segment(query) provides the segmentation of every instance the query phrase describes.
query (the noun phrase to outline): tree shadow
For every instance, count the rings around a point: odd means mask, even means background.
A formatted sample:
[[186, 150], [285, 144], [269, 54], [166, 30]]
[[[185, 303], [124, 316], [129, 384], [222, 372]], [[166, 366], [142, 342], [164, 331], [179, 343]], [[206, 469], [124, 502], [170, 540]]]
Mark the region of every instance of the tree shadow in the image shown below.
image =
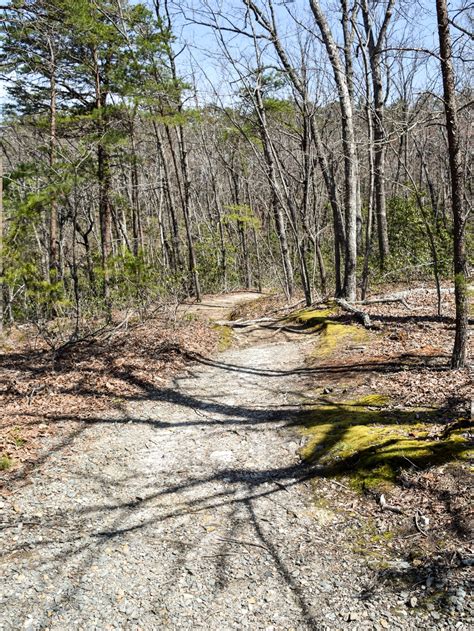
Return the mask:
[[[24, 425], [55, 424], [71, 421], [85, 425], [131, 423], [152, 425], [157, 428], [204, 426], [245, 426], [253, 432], [266, 423], [285, 422], [289, 425], [301, 425], [320, 435], [307, 459], [321, 465], [328, 454], [346, 440], [354, 427], [375, 425], [394, 428], [411, 424], [430, 424], [450, 420], [448, 408], [444, 418], [438, 409], [423, 413], [421, 422], [415, 418], [416, 412], [399, 412], [395, 414], [387, 410], [362, 410], [361, 406], [345, 404], [338, 408], [337, 403], [321, 400], [301, 401], [301, 391], [297, 404], [252, 406], [228, 404], [216, 394], [204, 399], [182, 391], [179, 377], [168, 387], [159, 388], [150, 380], [136, 374], [127, 365], [98, 370], [91, 368], [87, 374], [93, 378], [88, 382], [70, 385], [64, 379], [56, 389], [58, 395], [72, 393], [83, 400], [105, 398], [119, 414], [102, 417], [50, 413], [46, 417], [29, 410], [24, 413]], [[174, 347], [166, 346], [161, 351], [166, 358], [178, 353], [183, 354], [189, 361], [187, 379], [192, 378], [198, 367], [232, 375], [259, 379], [262, 390], [270, 394], [279, 390], [278, 381], [296, 379], [311, 379], [314, 389], [314, 378], [343, 375], [347, 378], [358, 373], [385, 373], [419, 369], [418, 358], [407, 354], [400, 358], [363, 362], [349, 362], [277, 369], [241, 364], [184, 352]], [[441, 441], [438, 446], [430, 444], [430, 439], [417, 436], [418, 446], [414, 449], [413, 440], [396, 441], [389, 444], [377, 438], [374, 444], [337, 456], [338, 462], [326, 470], [333, 475], [348, 469], [360, 470], [381, 464], [378, 460], [384, 459], [391, 471], [397, 466], [406, 466], [411, 459], [420, 468], [431, 462], [440, 462], [459, 456], [465, 447], [452, 441]], [[173, 404], [183, 410], [183, 420], [171, 421], [154, 418], [130, 418], [125, 406], [142, 401], [153, 401]], [[0, 354], [0, 368], [14, 368], [31, 377], [51, 370], [42, 353], [32, 352], [28, 354]], [[76, 348], [55, 363], [55, 371], [65, 375], [75, 369], [78, 357]], [[104, 374], [109, 374], [126, 387], [122, 392], [114, 393], [103, 387], [91, 388], [90, 381], [98, 383]], [[78, 428], [58, 443], [51, 453], [68, 446], [82, 430]], [[35, 466], [34, 461], [11, 477], [13, 481], [25, 478]], [[36, 464], [40, 465], [48, 460], [48, 451], [38, 455]], [[426, 370], [449, 370], [448, 364], [440, 366], [428, 366]], [[443, 451], [446, 442], [451, 443], [444, 456]], [[192, 416], [187, 416], [186, 411], [194, 412]]]
[[[391, 315], [371, 314], [370, 316], [371, 320], [385, 324], [407, 324], [414, 323], [412, 324], [429, 323], [442, 323], [454, 327], [455, 325], [455, 321], [453, 317], [433, 314], [429, 315], [411, 314], [402, 316], [400, 315]], [[468, 323], [470, 325], [474, 324], [474, 318], [469, 318]]]
[[308, 440], [303, 452], [304, 459], [311, 464], [320, 466], [322, 475], [334, 477], [347, 476], [357, 488], [395, 482], [402, 470], [415, 468], [421, 470], [429, 467], [467, 458], [472, 444], [468, 435], [461, 429], [446, 435], [440, 434], [439, 425], [455, 419], [444, 411], [438, 409], [422, 410], [391, 410], [371, 403], [370, 396], [367, 400], [336, 402], [323, 399], [319, 405], [308, 411], [303, 423]]
[[[37, 551], [37, 569], [48, 568], [74, 568], [74, 580], [67, 592], [49, 607], [54, 615], [66, 607], [74, 607], [76, 592], [94, 560], [103, 553], [105, 547], [114, 541], [123, 542], [136, 535], [146, 537], [149, 530], [161, 524], [173, 524], [182, 517], [227, 509], [224, 540], [215, 542], [214, 560], [210, 561], [216, 578], [215, 595], [228, 587], [227, 566], [233, 556], [230, 542], [243, 536], [236, 508], [243, 507], [249, 517], [245, 520], [245, 539], [260, 545], [283, 585], [290, 591], [303, 620], [309, 628], [318, 628], [320, 621], [305, 587], [299, 578], [295, 578], [290, 560], [279, 552], [277, 537], [262, 524], [255, 507], [263, 500], [272, 498], [279, 493], [289, 493], [303, 483], [317, 477], [336, 476], [366, 467], [366, 459], [380, 455], [394, 467], [426, 466], [432, 463], [431, 457], [456, 458], [456, 452], [442, 453], [441, 444], [432, 446], [431, 455], [408, 452], [393, 437], [378, 441], [330, 464], [324, 464], [325, 457], [339, 444], [343, 444], [352, 428], [376, 426], [390, 431], [414, 420], [426, 427], [439, 421], [440, 417], [435, 411], [428, 412], [421, 420], [412, 415], [391, 414], [380, 408], [354, 403], [335, 403], [326, 399], [322, 402], [328, 409], [319, 410], [317, 419], [313, 411], [290, 405], [279, 411], [264, 405], [257, 411], [251, 407], [210, 402], [175, 391], [165, 399], [182, 409], [185, 417], [205, 409], [211, 418], [200, 417], [171, 423], [125, 416], [121, 419], [89, 419], [90, 424], [144, 424], [164, 430], [182, 426], [219, 424], [231, 429], [245, 424], [249, 429], [284, 421], [284, 425], [301, 425], [309, 429], [324, 426], [323, 432], [311, 447], [312, 455], [303, 462], [270, 468], [247, 467], [224, 467], [207, 475], [194, 475], [189, 470], [176, 481], [164, 479], [150, 483], [146, 489], [122, 502], [111, 496], [109, 501], [93, 503], [46, 517], [41, 524], [42, 536], [28, 541], [28, 549]], [[180, 543], [173, 566], [169, 568], [169, 580], [172, 584], [182, 570], [184, 551]], [[65, 534], [57, 545], [50, 549], [50, 539], [43, 534], [65, 526]], [[75, 477], [93, 478], [95, 483], [107, 488], [99, 473], [88, 473], [84, 469], [76, 472]], [[21, 549], [21, 543], [12, 541], [5, 552], [11, 554]], [[361, 586], [353, 586], [354, 597], [362, 598]], [[428, 439], [420, 435], [410, 438], [422, 444]], [[159, 503], [167, 498], [173, 498], [172, 505]], [[182, 496], [194, 490], [198, 491], [195, 497]], [[133, 482], [126, 474], [122, 484]], [[396, 580], [386, 573], [383, 580]], [[211, 415], [224, 416], [217, 419]]]

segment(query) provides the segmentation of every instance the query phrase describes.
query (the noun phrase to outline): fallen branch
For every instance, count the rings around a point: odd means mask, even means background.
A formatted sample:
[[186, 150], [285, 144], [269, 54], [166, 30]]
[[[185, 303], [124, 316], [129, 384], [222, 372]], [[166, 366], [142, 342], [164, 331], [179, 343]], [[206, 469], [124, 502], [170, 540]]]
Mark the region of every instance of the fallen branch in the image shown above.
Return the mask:
[[358, 301], [353, 304], [367, 305], [380, 304], [400, 303], [408, 309], [413, 309], [408, 303], [404, 297], [398, 296], [389, 296], [387, 297], [383, 297], [371, 299], [367, 299], [362, 301]]
[[420, 511], [418, 510], [417, 510], [414, 515], [414, 522], [417, 529], [423, 536], [428, 537], [428, 533], [421, 527], [419, 520], [419, 518], [423, 518]]
[[216, 324], [223, 326], [227, 326], [231, 328], [238, 328], [245, 329], [245, 332], [251, 332], [257, 329], [264, 329], [274, 331], [272, 336], [282, 332], [304, 335], [312, 335], [314, 330], [303, 330], [300, 328], [295, 328], [288, 325], [277, 325], [281, 320], [275, 320], [269, 319], [268, 322], [249, 321], [245, 322], [225, 321], [217, 321]]
[[278, 321], [273, 318], [265, 317], [249, 320], [222, 320], [216, 321], [216, 324], [220, 326], [226, 326], [232, 328], [245, 328], [251, 326], [258, 325], [262, 323], [274, 323]]
[[451, 423], [445, 428], [440, 437], [443, 440], [448, 439], [453, 432], [460, 429], [469, 428], [472, 426], [472, 411], [473, 407], [471, 405], [471, 419], [466, 418], [459, 421], [454, 421], [456, 422]]
[[[366, 305], [384, 303], [399, 302], [410, 308], [406, 300], [409, 297], [414, 294], [424, 293], [428, 294], [433, 293], [437, 293], [437, 289], [429, 288], [415, 288], [411, 289], [382, 296], [368, 299], [356, 302], [353, 304], [361, 304]], [[454, 288], [442, 288], [441, 293], [450, 294], [454, 293]]]
[[336, 303], [343, 309], [348, 312], [354, 314], [357, 319], [367, 328], [371, 328], [372, 324], [369, 315], [365, 312], [359, 310], [350, 304], [346, 300], [338, 298], [340, 299], [336, 299]]
[[347, 486], [337, 481], [330, 478], [328, 478], [328, 481], [335, 485], [336, 485], [346, 490], [351, 491], [350, 487]]
[[395, 513], [404, 515], [405, 513], [399, 508], [387, 502], [385, 497], [382, 493], [379, 498], [379, 504], [382, 510], [388, 510]]
[[110, 341], [111, 338], [123, 328], [127, 329], [129, 320], [131, 316], [130, 312], [127, 312], [125, 318], [117, 325], [106, 324], [94, 330], [79, 337], [75, 336], [70, 339], [58, 347], [53, 346], [46, 340], [45, 340], [49, 345], [54, 358], [56, 359], [61, 357], [65, 353], [69, 351], [76, 346], [84, 343], [88, 346], [95, 344], [100, 339], [101, 342]]

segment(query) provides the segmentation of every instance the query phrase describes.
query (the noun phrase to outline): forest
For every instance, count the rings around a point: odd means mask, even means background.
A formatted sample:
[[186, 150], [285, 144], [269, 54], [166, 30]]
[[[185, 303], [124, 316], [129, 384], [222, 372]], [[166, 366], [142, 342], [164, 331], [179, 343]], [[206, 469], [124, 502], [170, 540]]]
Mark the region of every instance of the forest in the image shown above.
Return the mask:
[[[417, 3], [340, 2], [334, 25], [318, 3], [242, 3], [182, 2], [129, 3], [121, 1], [17, 1], [4, 8], [2, 62], [5, 89], [2, 146], [4, 167], [2, 278], [2, 322], [48, 322], [54, 317], [70, 320], [70, 335], [79, 336], [85, 320], [131, 306], [144, 310], [162, 298], [195, 296], [238, 288], [280, 287], [289, 298], [301, 289], [309, 306], [316, 297], [341, 296], [350, 301], [364, 300], [370, 288], [384, 282], [433, 279], [439, 289], [441, 279], [456, 278], [457, 334], [453, 365], [466, 364], [468, 250], [473, 238], [467, 232], [473, 178], [469, 147], [472, 125], [471, 47], [470, 14], [462, 4], [453, 19], [443, 14], [446, 41], [440, 51], [434, 21], [420, 32], [416, 13], [427, 9]], [[203, 51], [201, 42], [186, 41], [187, 29], [212, 43]]]
[[6, 578], [0, 599], [5, 631], [133, 630], [182, 629], [291, 631], [468, 629], [474, 620], [472, 589], [474, 487], [472, 483], [473, 429], [473, 113], [474, 11], [469, 0], [139, 0], [0, 0], [0, 571]]

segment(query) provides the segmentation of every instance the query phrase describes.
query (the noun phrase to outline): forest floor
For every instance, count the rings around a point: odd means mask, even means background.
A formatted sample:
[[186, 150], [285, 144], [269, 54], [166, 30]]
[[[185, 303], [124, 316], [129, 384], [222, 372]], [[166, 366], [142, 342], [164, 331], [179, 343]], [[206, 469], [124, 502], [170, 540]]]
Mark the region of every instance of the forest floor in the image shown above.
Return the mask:
[[[144, 323], [90, 348], [86, 343], [53, 355], [42, 347], [7, 350], [0, 356], [3, 444], [6, 483], [0, 498], [0, 532], [2, 589], [0, 629], [200, 629], [324, 630], [347, 629], [469, 629], [474, 621], [469, 592], [473, 561], [472, 492], [467, 452], [473, 436], [467, 427], [471, 371], [446, 371], [453, 326], [448, 317], [433, 316], [433, 294], [415, 296], [408, 312], [403, 305], [375, 305], [369, 309], [376, 330], [367, 332], [333, 308], [299, 312], [289, 320], [278, 315], [279, 300], [238, 293], [179, 307], [175, 324]], [[226, 321], [233, 310], [232, 318], [254, 318], [273, 311], [274, 321], [240, 329], [210, 326], [207, 320]], [[446, 314], [452, 313], [452, 299], [445, 297]]]

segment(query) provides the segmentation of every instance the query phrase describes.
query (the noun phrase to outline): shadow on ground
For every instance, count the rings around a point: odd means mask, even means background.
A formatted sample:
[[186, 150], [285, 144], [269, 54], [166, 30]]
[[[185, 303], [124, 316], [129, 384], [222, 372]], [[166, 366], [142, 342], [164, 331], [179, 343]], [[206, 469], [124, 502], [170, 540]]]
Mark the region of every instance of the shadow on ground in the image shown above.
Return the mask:
[[[309, 597], [299, 579], [294, 577], [287, 558], [281, 554], [270, 528], [259, 518], [256, 503], [263, 499], [276, 503], [280, 510], [286, 510], [280, 494], [316, 478], [350, 475], [366, 484], [377, 482], [393, 482], [401, 470], [455, 460], [464, 457], [467, 446], [462, 427], [443, 437], [433, 436], [432, 429], [445, 419], [438, 410], [392, 412], [383, 402], [371, 400], [343, 401], [309, 399], [300, 404], [251, 406], [230, 404], [215, 396], [198, 397], [181, 391], [178, 378], [170, 387], [158, 388], [124, 366], [113, 370], [113, 376], [125, 385], [133, 387], [133, 393], [123, 393], [115, 404], [117, 415], [106, 418], [73, 418], [61, 415], [39, 416], [32, 410], [26, 419], [26, 424], [78, 422], [73, 431], [35, 462], [12, 477], [12, 484], [26, 477], [34, 467], [46, 463], [53, 454], [65, 450], [90, 426], [100, 424], [141, 428], [145, 424], [162, 430], [192, 427], [222, 427], [229, 430], [259, 432], [270, 424], [292, 427], [306, 434], [308, 439], [301, 464], [269, 468], [249, 467], [224, 467], [206, 476], [195, 476], [188, 470], [179, 482], [145, 485], [139, 494], [118, 502], [110, 491], [101, 502], [87, 504], [65, 514], [61, 510], [41, 520], [42, 536], [28, 539], [28, 552], [46, 550], [45, 554], [36, 556], [38, 567], [75, 563], [73, 588], [55, 602], [53, 611], [58, 613], [67, 602], [69, 607], [76, 597], [76, 589], [97, 556], [113, 541], [189, 514], [194, 515], [223, 507], [229, 510], [227, 540], [220, 542], [213, 560], [217, 592], [226, 586], [228, 565], [231, 561], [232, 540], [238, 540], [240, 531], [237, 511], [242, 511], [251, 527], [254, 545], [268, 558], [274, 571], [292, 592], [302, 617], [310, 628], [318, 628], [319, 620]], [[282, 378], [295, 377], [318, 379], [320, 375], [358, 370], [387, 371], [409, 369], [411, 364], [393, 361], [383, 364], [321, 365], [316, 367], [276, 370], [193, 356], [186, 380], [192, 379], [207, 369], [226, 373], [261, 377], [267, 401], [279, 390]], [[130, 416], [127, 404], [146, 400], [173, 404], [182, 414], [182, 418], [141, 418]], [[1, 356], [0, 366], [7, 367], [12, 360], [28, 374], [42, 369], [37, 358]], [[186, 547], [182, 542], [176, 542], [176, 555], [167, 580], [172, 585], [184, 562]], [[110, 392], [83, 386], [74, 393], [84, 398], [111, 397]], [[24, 543], [11, 541], [4, 554], [11, 559], [25, 551]], [[65, 374], [74, 366], [74, 357], [64, 356], [54, 367]], [[368, 585], [354, 585], [355, 598], [367, 599]], [[163, 501], [172, 496], [177, 500], [158, 513], [154, 509], [158, 500]], [[94, 480], [107, 490], [112, 485], [109, 479], [95, 475]], [[185, 498], [186, 491], [205, 488], [194, 498]], [[52, 540], [61, 545], [61, 550], [53, 552], [48, 548]], [[10, 529], [17, 527], [22, 517], [1, 527]], [[397, 578], [385, 573], [387, 581]], [[141, 518], [145, 511], [150, 511], [150, 516]], [[404, 580], [413, 580], [407, 572]], [[116, 484], [126, 484], [126, 478]]]
[[[305, 400], [301, 395], [301, 404], [283, 407], [248, 407], [228, 404], [217, 396], [203, 399], [181, 392], [178, 378], [171, 387], [158, 388], [126, 365], [97, 371], [89, 370], [99, 384], [105, 372], [127, 387], [123, 393], [112, 393], [106, 388], [91, 389], [89, 385], [74, 384], [72, 390], [67, 384], [59, 388], [56, 394], [73, 394], [84, 399], [111, 398], [111, 406], [121, 413], [122, 418], [75, 418], [68, 415], [50, 415], [46, 418], [32, 411], [25, 415], [25, 425], [65, 423], [72, 421], [81, 424], [53, 449], [11, 476], [10, 480], [23, 479], [33, 468], [46, 462], [49, 455], [70, 445], [87, 426], [104, 423], [123, 423], [148, 424], [158, 428], [224, 425], [245, 427], [255, 432], [264, 424], [286, 421], [287, 425], [300, 427], [309, 440], [302, 452], [301, 475], [306, 479], [309, 470], [318, 475], [337, 476], [349, 472], [355, 478], [361, 478], [363, 484], [372, 481], [394, 481], [400, 469], [414, 467], [421, 468], [466, 457], [469, 443], [465, 433], [467, 418], [454, 418], [449, 410], [436, 409], [392, 411], [376, 397], [353, 401], [336, 401], [325, 398]], [[331, 363], [293, 369], [271, 369], [239, 364], [188, 353], [189, 367], [187, 378], [198, 377], [202, 366], [227, 373], [267, 378], [261, 388], [278, 391], [278, 380], [292, 377], [311, 378], [311, 388], [324, 375], [353, 375], [359, 372], [386, 373], [419, 368], [419, 358], [408, 355], [384, 361]], [[147, 400], [171, 403], [182, 409], [184, 419], [170, 422], [162, 419], [130, 419], [125, 409], [129, 403]], [[51, 370], [42, 353], [0, 355], [0, 369], [14, 368], [31, 377]], [[66, 376], [73, 370], [82, 351], [79, 346], [55, 360], [54, 370]], [[461, 421], [459, 427], [445, 435], [433, 434], [432, 426], [456, 420]], [[164, 360], [182, 351], [177, 347], [162, 348]], [[427, 370], [449, 370], [449, 366], [437, 364]], [[271, 476], [283, 480], [286, 475], [272, 472]], [[199, 413], [187, 418], [186, 410]]]

